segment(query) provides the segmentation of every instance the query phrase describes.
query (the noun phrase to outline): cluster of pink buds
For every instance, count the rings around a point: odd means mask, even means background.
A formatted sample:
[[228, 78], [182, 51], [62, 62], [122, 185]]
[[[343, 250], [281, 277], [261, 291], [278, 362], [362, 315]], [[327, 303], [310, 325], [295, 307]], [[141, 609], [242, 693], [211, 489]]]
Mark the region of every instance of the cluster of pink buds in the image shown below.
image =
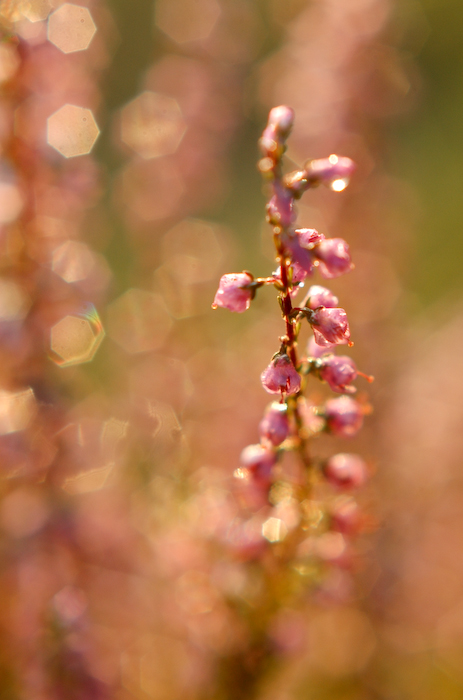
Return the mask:
[[[372, 377], [362, 374], [349, 356], [335, 354], [337, 346], [352, 346], [350, 329], [347, 314], [331, 290], [318, 284], [310, 286], [299, 305], [292, 302], [307, 279], [317, 271], [327, 281], [353, 270], [349, 246], [342, 238], [328, 238], [314, 229], [295, 227], [295, 201], [309, 188], [323, 183], [337, 193], [346, 187], [355, 167], [350, 158], [332, 155], [328, 158], [310, 161], [301, 169], [283, 176], [282, 159], [294, 118], [293, 110], [285, 105], [271, 109], [268, 122], [259, 143], [263, 155], [258, 167], [271, 188], [267, 209], [267, 221], [272, 226], [278, 267], [268, 278], [256, 278], [247, 271], [222, 276], [213, 304], [239, 313], [247, 311], [259, 287], [273, 285], [276, 289], [285, 327], [278, 349], [261, 375], [262, 388], [280, 398], [269, 405], [259, 426], [260, 442], [243, 449], [235, 476], [239, 479], [241, 503], [254, 524], [260, 517], [262, 546], [246, 550], [246, 556], [259, 557], [266, 548], [287, 539], [288, 556], [297, 562], [310, 560], [325, 564], [345, 566], [351, 559], [347, 554], [351, 547], [346, 539], [361, 530], [362, 518], [351, 492], [365, 483], [369, 470], [362, 458], [350, 453], [339, 453], [326, 460], [315, 459], [309, 451], [309, 441], [324, 432], [340, 438], [353, 438], [362, 426], [366, 409], [363, 403], [351, 397], [356, 391], [354, 383], [359, 375], [372, 382]], [[313, 405], [303, 395], [311, 379], [318, 379], [340, 396], [326, 400], [323, 405]], [[295, 484], [284, 470], [286, 453], [295, 453], [300, 459], [302, 478]], [[306, 321], [313, 331], [304, 355], [298, 356], [297, 346]], [[322, 490], [326, 504], [317, 495], [317, 488]]]

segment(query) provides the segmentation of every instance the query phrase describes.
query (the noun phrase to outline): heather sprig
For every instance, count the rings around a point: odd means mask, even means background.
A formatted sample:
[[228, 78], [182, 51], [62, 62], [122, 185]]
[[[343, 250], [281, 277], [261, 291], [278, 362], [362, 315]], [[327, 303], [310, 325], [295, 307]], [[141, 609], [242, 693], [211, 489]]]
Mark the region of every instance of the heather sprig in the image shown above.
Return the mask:
[[[259, 427], [260, 443], [246, 447], [241, 454], [240, 467], [234, 472], [240, 483], [239, 493], [243, 507], [254, 525], [256, 514], [262, 519], [260, 537], [261, 545], [243, 549], [244, 558], [262, 558], [265, 548], [285, 541], [286, 559], [295, 563], [308, 558], [325, 564], [346, 566], [346, 557], [331, 556], [327, 536], [337, 531], [337, 539], [357, 533], [359, 521], [358, 507], [350, 494], [346, 503], [329, 500], [324, 504], [314, 498], [314, 487], [321, 482], [338, 492], [351, 491], [363, 485], [368, 475], [367, 464], [358, 456], [341, 452], [325, 461], [312, 457], [311, 441], [323, 432], [342, 438], [351, 438], [361, 429], [366, 411], [364, 405], [350, 396], [357, 391], [353, 383], [359, 375], [372, 382], [372, 378], [360, 372], [351, 357], [335, 354], [337, 345], [352, 346], [348, 316], [331, 290], [318, 284], [311, 285], [299, 306], [293, 301], [306, 280], [317, 272], [327, 281], [347, 273], [354, 268], [347, 242], [340, 238], [327, 238], [315, 229], [297, 228], [295, 202], [310, 188], [325, 184], [335, 193], [345, 189], [355, 168], [353, 161], [343, 156], [331, 155], [327, 158], [309, 161], [299, 170], [283, 175], [282, 162], [294, 119], [293, 109], [281, 105], [270, 111], [267, 125], [259, 142], [262, 155], [258, 167], [271, 191], [265, 216], [272, 229], [278, 268], [267, 278], [256, 278], [248, 271], [227, 274], [222, 277], [213, 304], [240, 313], [247, 311], [260, 287], [272, 286], [277, 290], [278, 300], [285, 326], [275, 353], [261, 375], [263, 389], [280, 397], [267, 408]], [[322, 405], [315, 405], [303, 396], [311, 377], [327, 384], [333, 392], [342, 396], [329, 399]], [[287, 452], [298, 454], [303, 468], [303, 483], [290, 484], [280, 463]], [[300, 332], [307, 321], [313, 332], [305, 354], [299, 354], [298, 347]], [[312, 523], [314, 509], [320, 514], [317, 528]], [[283, 487], [286, 496], [279, 498]]]

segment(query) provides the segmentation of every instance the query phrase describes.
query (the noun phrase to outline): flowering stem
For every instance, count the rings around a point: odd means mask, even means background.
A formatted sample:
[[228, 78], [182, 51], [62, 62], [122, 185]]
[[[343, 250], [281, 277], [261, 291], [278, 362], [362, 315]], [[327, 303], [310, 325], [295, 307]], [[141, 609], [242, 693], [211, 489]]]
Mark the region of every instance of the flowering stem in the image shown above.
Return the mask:
[[[336, 499], [318, 503], [316, 485], [322, 479], [338, 490], [348, 490], [364, 483], [368, 469], [361, 458], [343, 452], [327, 460], [314, 459], [308, 449], [313, 437], [324, 431], [340, 437], [352, 437], [360, 429], [363, 419], [363, 407], [348, 396], [331, 399], [318, 409], [303, 397], [310, 375], [327, 383], [334, 392], [344, 394], [356, 392], [350, 383], [360, 374], [351, 358], [334, 354], [337, 345], [350, 345], [350, 330], [345, 310], [339, 307], [337, 296], [321, 285], [312, 285], [301, 303], [293, 305], [293, 299], [304, 280], [316, 270], [327, 280], [352, 270], [349, 246], [342, 238], [327, 239], [315, 229], [294, 228], [294, 202], [307, 189], [323, 182], [338, 192], [346, 185], [354, 166], [350, 159], [336, 156], [310, 162], [304, 169], [283, 177], [281, 163], [294, 115], [290, 107], [280, 106], [272, 109], [259, 145], [264, 155], [258, 167], [271, 186], [271, 197], [267, 205], [267, 221], [272, 226], [278, 269], [271, 277], [255, 279], [249, 271], [222, 276], [213, 304], [241, 313], [248, 308], [258, 288], [272, 283], [278, 291], [278, 300], [285, 325], [285, 334], [279, 337], [280, 347], [260, 376], [264, 390], [281, 398], [268, 406], [259, 427], [260, 443], [244, 447], [234, 476], [240, 480], [239, 497], [246, 516], [238, 518], [233, 531], [233, 546], [254, 571], [261, 584], [259, 596], [245, 612], [249, 635], [245, 649], [225, 657], [223, 665], [224, 699], [240, 697], [250, 700], [258, 696], [260, 679], [273, 666], [280, 655], [273, 639], [275, 618], [293, 599], [294, 571], [316, 586], [321, 584], [330, 564], [343, 566], [349, 563], [347, 529], [342, 530], [342, 514], [333, 515], [333, 503], [340, 507]], [[312, 328], [313, 338], [309, 341], [306, 354], [298, 358], [298, 337], [304, 318]], [[285, 471], [284, 452], [295, 452], [300, 459], [301, 471]], [[333, 550], [333, 542], [340, 547], [339, 552]], [[355, 533], [355, 522], [350, 532]]]

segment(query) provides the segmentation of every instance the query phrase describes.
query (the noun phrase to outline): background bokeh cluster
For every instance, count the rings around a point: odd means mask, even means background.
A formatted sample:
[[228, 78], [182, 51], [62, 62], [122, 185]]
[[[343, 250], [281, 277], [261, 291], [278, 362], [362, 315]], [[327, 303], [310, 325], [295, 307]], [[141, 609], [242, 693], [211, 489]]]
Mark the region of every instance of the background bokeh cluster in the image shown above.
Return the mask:
[[258, 139], [271, 106], [284, 103], [295, 108], [296, 120], [288, 151], [289, 167], [336, 152], [354, 159], [359, 167], [347, 191], [337, 194], [321, 188], [305, 195], [298, 206], [300, 224], [349, 241], [356, 270], [331, 285], [350, 317], [356, 364], [377, 380], [361, 398], [375, 407], [358, 439], [335, 448], [363, 453], [375, 474], [360, 498], [370, 526], [360, 541], [353, 580], [340, 570], [319, 597], [304, 595], [304, 580], [298, 580], [298, 606], [287, 606], [283, 592], [267, 631], [273, 662], [261, 670], [254, 697], [267, 700], [455, 700], [463, 693], [463, 585], [462, 366], [458, 358], [463, 329], [460, 223], [463, 219], [462, 177], [462, 10], [455, 0], [81, 0], [0, 0], [0, 333], [0, 697], [10, 700], [223, 700], [246, 697], [247, 614], [265, 593], [259, 571], [244, 561], [231, 524], [238, 516], [229, 490], [242, 447], [257, 440], [257, 425], [267, 402], [258, 377], [277, 348], [282, 324], [273, 289], [263, 289], [243, 316], [209, 308], [221, 274], [246, 269], [265, 277], [274, 269], [271, 235], [264, 221], [265, 196], [256, 167]]

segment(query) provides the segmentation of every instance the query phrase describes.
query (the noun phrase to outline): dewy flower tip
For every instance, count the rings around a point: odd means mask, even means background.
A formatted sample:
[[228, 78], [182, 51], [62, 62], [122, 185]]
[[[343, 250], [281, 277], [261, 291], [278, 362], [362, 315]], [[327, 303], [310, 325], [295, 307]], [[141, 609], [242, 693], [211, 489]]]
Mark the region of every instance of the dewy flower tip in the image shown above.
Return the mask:
[[285, 105], [281, 105], [270, 109], [268, 120], [268, 125], [272, 126], [279, 130], [283, 134], [288, 135], [293, 125], [295, 116], [294, 110], [290, 107]]
[[356, 168], [354, 161], [347, 157], [333, 154], [326, 158], [318, 159], [307, 162], [305, 167], [308, 179], [317, 183], [321, 183], [326, 185], [334, 191], [343, 191], [347, 186], [351, 176]]
[[328, 308], [323, 307], [315, 309], [309, 318], [309, 321], [312, 326], [316, 343], [323, 346], [329, 344], [350, 344], [350, 329], [345, 310], [341, 308]]
[[302, 305], [314, 310], [321, 306], [328, 308], [333, 308], [338, 307], [339, 301], [337, 297], [328, 289], [319, 285], [312, 285], [307, 292], [307, 293]]
[[245, 287], [252, 282], [252, 277], [247, 273], [230, 273], [222, 276], [212, 306], [213, 310], [219, 307], [226, 308], [233, 312], [242, 313], [249, 308], [253, 295], [251, 289]]

